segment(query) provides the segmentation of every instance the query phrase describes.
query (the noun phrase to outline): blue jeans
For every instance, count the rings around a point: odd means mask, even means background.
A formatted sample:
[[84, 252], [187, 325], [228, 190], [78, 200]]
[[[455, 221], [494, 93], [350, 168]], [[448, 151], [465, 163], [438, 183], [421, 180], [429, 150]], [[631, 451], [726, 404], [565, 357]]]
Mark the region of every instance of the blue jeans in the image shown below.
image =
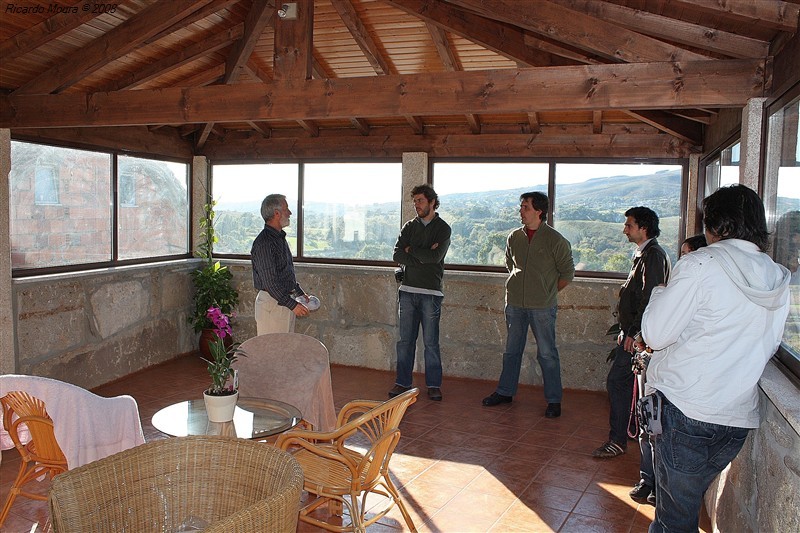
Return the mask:
[[654, 447], [656, 474], [656, 510], [655, 519], [649, 527], [649, 533], [697, 531], [703, 496], [711, 482], [737, 455], [745, 442], [749, 429], [726, 426], [703, 422], [686, 417], [679, 409], [667, 401], [662, 394], [658, 393], [662, 399], [662, 434], [655, 437]]
[[411, 387], [413, 383], [412, 375], [414, 366], [417, 336], [421, 324], [423, 333], [426, 387], [441, 387], [442, 379], [442, 371], [439, 341], [439, 326], [443, 297], [431, 295], [413, 293], [400, 290], [399, 295], [398, 319], [399, 327], [399, 339], [396, 345], [397, 359], [397, 373], [396, 384], [405, 387]]
[[562, 389], [559, 356], [555, 341], [555, 324], [558, 306], [540, 309], [521, 308], [506, 304], [505, 310], [507, 337], [506, 349], [503, 355], [503, 366], [496, 393], [507, 396], [514, 396], [517, 390], [523, 353], [525, 348], [528, 328], [532, 330], [537, 346], [537, 357], [542, 373], [544, 385], [544, 395], [547, 403], [560, 403], [562, 398]]

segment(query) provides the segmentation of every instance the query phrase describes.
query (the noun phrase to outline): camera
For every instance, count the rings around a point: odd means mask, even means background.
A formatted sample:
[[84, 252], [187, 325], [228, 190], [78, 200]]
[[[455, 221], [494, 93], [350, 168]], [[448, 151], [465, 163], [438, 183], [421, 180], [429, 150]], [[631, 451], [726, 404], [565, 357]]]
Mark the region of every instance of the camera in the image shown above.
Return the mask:
[[404, 276], [404, 271], [402, 267], [399, 267], [394, 270], [394, 276], [397, 283], [402, 283]]

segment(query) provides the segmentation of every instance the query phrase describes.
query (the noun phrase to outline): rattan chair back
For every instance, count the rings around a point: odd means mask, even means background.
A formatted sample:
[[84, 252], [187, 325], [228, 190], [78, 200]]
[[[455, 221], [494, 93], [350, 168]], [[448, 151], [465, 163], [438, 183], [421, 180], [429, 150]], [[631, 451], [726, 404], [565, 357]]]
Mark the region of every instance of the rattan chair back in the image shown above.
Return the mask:
[[[279, 436], [275, 446], [291, 451], [303, 468], [305, 476], [304, 490], [317, 497], [300, 509], [300, 520], [318, 527], [337, 532], [351, 531], [362, 532], [366, 527], [381, 519], [396, 503], [410, 531], [417, 531], [389, 475], [389, 463], [400, 438], [400, 423], [409, 406], [416, 401], [419, 390], [415, 388], [385, 402], [361, 400], [349, 402], [340, 412], [337, 419], [337, 428], [331, 432], [319, 432], [303, 430], [294, 430]], [[313, 513], [326, 503], [333, 514], [340, 514], [342, 506], [347, 506], [351, 519], [351, 524], [339, 525], [322, 520]], [[370, 508], [368, 519], [364, 503], [370, 492], [386, 497], [383, 509]]]
[[[56, 439], [53, 422], [47, 413], [44, 402], [23, 391], [13, 391], [0, 398], [3, 412], [3, 425], [13, 442], [21, 457], [20, 467], [17, 476], [10, 489], [0, 515], [0, 527], [4, 523], [18, 495], [37, 500], [46, 500], [47, 496], [24, 490], [24, 487], [35, 480], [45, 477], [52, 478], [68, 469], [67, 460]], [[21, 443], [20, 430], [21, 425], [26, 425], [31, 439], [25, 444]]]
[[55, 479], [50, 495], [50, 506], [54, 532], [161, 532], [187, 530], [191, 526], [201, 527], [206, 533], [257, 532], [295, 533], [303, 479], [302, 469], [294, 458], [272, 446], [252, 441], [218, 436], [191, 436], [156, 441], [133, 448], [72, 470]]

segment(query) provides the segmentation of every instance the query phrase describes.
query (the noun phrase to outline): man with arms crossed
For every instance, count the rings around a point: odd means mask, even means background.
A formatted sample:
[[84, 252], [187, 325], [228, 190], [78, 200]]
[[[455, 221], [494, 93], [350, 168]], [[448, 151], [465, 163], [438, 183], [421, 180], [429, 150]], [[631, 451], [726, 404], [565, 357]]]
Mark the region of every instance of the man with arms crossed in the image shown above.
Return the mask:
[[719, 189], [703, 201], [704, 223], [708, 246], [681, 257], [667, 286], [655, 288], [642, 320], [643, 339], [654, 351], [647, 372], [646, 392], [655, 394], [660, 400], [661, 434], [654, 435], [656, 496], [656, 514], [649, 533], [696, 531], [703, 496], [710, 483], [738, 454], [750, 430], [759, 426], [759, 397], [757, 384], [765, 366], [780, 344], [789, 308], [790, 271], [767, 256], [768, 236], [764, 207], [756, 193], [742, 184]]
[[[625, 214], [626, 218], [623, 231], [629, 241], [637, 245], [632, 266], [627, 279], [620, 289], [618, 311], [620, 330], [615, 348], [612, 352], [613, 362], [607, 378], [607, 390], [610, 404], [609, 423], [609, 440], [593, 452], [595, 458], [612, 458], [626, 453], [635, 378], [633, 373], [631, 360], [634, 350], [634, 338], [641, 330], [641, 319], [654, 287], [667, 282], [671, 267], [669, 258], [656, 239], [660, 234], [659, 217], [650, 208], [640, 206], [629, 209]], [[654, 484], [652, 462], [652, 452], [647, 439], [642, 439], [640, 443], [642, 455], [640, 465], [640, 480], [630, 493], [631, 498], [640, 503], [652, 503]]]
[[412, 188], [411, 195], [418, 216], [405, 224], [402, 229], [394, 249], [393, 260], [403, 266], [403, 279], [398, 292], [399, 305], [398, 309], [399, 339], [396, 346], [397, 356], [397, 371], [396, 384], [387, 394], [391, 398], [409, 390], [412, 386], [417, 336], [421, 324], [423, 333], [425, 366], [425, 376], [429, 400], [441, 401], [442, 368], [439, 341], [439, 326], [443, 296], [442, 287], [444, 260], [450, 244], [451, 228], [435, 211], [439, 206], [438, 194], [428, 185], [420, 185]]
[[542, 372], [545, 399], [548, 404], [544, 415], [549, 418], [561, 416], [562, 389], [559, 356], [555, 341], [555, 324], [557, 312], [557, 294], [574, 278], [574, 267], [570, 242], [546, 223], [549, 201], [548, 197], [540, 192], [528, 192], [521, 195], [519, 212], [523, 226], [510, 233], [507, 239], [505, 261], [509, 276], [506, 282], [506, 297], [505, 314], [507, 330], [507, 340], [501, 375], [495, 392], [483, 399], [482, 404], [488, 407], [511, 402], [517, 390], [522, 358], [527, 339], [528, 327], [532, 330], [537, 346], [537, 358]]
[[255, 303], [255, 316], [257, 324], [257, 334], [294, 332], [295, 318], [308, 316], [309, 309], [295, 300], [296, 296], [303, 296], [308, 303], [308, 298], [296, 280], [291, 252], [283, 228], [289, 226], [291, 213], [285, 196], [280, 194], [271, 194], [264, 198], [261, 207], [261, 214], [265, 222], [264, 228], [256, 238], [252, 246], [251, 255], [254, 285], [258, 292]]

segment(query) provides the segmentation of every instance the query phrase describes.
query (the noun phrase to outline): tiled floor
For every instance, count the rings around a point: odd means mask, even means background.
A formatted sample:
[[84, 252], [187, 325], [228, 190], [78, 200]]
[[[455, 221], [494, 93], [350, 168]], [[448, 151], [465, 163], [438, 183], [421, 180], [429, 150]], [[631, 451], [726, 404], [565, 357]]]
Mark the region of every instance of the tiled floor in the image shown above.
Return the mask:
[[[432, 532], [509, 532], [513, 531], [610, 532], [645, 532], [653, 516], [653, 508], [630, 501], [627, 492], [638, 479], [638, 449], [632, 441], [628, 454], [613, 460], [594, 460], [589, 454], [607, 435], [607, 401], [604, 393], [567, 390], [564, 397], [562, 417], [545, 420], [541, 388], [522, 386], [513, 403], [485, 409], [479, 401], [493, 390], [494, 382], [444, 378], [444, 402], [430, 402], [423, 391], [404, 419], [400, 444], [392, 459], [391, 470], [418, 530]], [[104, 396], [131, 394], [138, 402], [147, 441], [167, 437], [152, 427], [151, 416], [161, 407], [180, 400], [197, 398], [207, 383], [204, 363], [189, 356], [134, 375], [94, 391]], [[393, 373], [334, 365], [332, 369], [333, 387], [337, 408], [354, 398], [383, 399], [393, 384]], [[2, 531], [11, 533], [50, 531], [46, 503], [21, 498], [16, 502]], [[19, 456], [12, 450], [3, 452], [0, 479], [3, 502], [18, 468]], [[367, 532], [395, 532], [406, 528], [396, 508]], [[704, 517], [702, 530], [709, 531], [708, 519]], [[297, 531], [316, 531], [301, 524]], [[424, 385], [421, 375], [415, 378]]]

